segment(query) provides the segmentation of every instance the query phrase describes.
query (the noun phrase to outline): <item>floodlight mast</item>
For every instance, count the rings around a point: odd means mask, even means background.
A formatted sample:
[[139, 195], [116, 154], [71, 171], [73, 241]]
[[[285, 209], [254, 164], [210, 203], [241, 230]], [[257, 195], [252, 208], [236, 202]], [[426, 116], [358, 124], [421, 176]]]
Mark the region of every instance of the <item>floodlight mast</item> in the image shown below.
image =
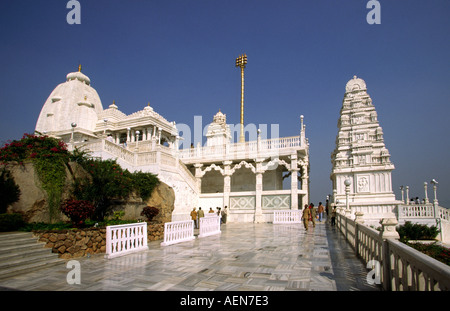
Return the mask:
[[245, 142], [244, 129], [244, 69], [247, 63], [247, 54], [243, 54], [236, 58], [236, 67], [240, 67], [241, 71], [241, 99], [240, 120], [240, 137], [239, 142]]

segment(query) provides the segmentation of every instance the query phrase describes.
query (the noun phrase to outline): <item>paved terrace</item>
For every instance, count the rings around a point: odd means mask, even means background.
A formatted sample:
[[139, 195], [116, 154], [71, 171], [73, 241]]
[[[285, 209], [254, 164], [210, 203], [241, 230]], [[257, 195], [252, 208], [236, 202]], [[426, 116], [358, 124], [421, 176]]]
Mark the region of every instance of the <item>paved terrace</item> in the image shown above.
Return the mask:
[[222, 226], [222, 235], [205, 237], [161, 248], [160, 242], [149, 242], [149, 250], [111, 259], [104, 259], [104, 255], [96, 255], [77, 259], [81, 266], [81, 284], [68, 285], [66, 278], [70, 270], [66, 266], [67, 261], [61, 260], [62, 264], [0, 281], [0, 289], [6, 290], [11, 289], [31, 291], [139, 291], [147, 290], [160, 291], [242, 291], [246, 290], [257, 291], [378, 291], [378, 287], [370, 285], [366, 282], [367, 270], [336, 228], [324, 223], [317, 223], [316, 227], [306, 231], [301, 224], [289, 225], [228, 223]]

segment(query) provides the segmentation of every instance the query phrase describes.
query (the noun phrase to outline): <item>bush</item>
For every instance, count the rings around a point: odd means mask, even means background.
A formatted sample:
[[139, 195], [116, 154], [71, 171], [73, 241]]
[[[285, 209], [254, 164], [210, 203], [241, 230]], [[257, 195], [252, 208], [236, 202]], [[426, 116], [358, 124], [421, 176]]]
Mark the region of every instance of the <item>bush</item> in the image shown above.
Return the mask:
[[73, 225], [77, 227], [80, 227], [84, 225], [85, 220], [92, 216], [94, 212], [95, 208], [90, 202], [82, 200], [66, 200], [61, 206], [61, 211], [68, 217], [69, 217]]
[[81, 164], [86, 171], [92, 176], [92, 180], [75, 180], [74, 185], [74, 196], [80, 200], [86, 200], [92, 202], [95, 207], [94, 219], [98, 221], [103, 221], [105, 217], [108, 213], [113, 199], [125, 198], [132, 192], [132, 181], [129, 175], [132, 175], [126, 169], [125, 172], [115, 160], [85, 159]]
[[431, 244], [427, 245], [428, 244], [414, 243], [408, 243], [406, 244], [413, 248], [429, 256], [446, 264], [450, 266], [450, 249], [447, 248], [436, 244], [436, 243]]
[[131, 178], [133, 182], [133, 188], [137, 191], [139, 196], [145, 201], [150, 197], [153, 190], [159, 183], [159, 180], [156, 175], [149, 173], [145, 173], [141, 171], [139, 171], [131, 174]]
[[152, 221], [152, 220], [155, 216], [159, 214], [159, 210], [157, 208], [149, 206], [145, 207], [141, 213], [141, 216], [145, 216], [146, 217], [148, 221]]
[[0, 214], [0, 232], [15, 231], [25, 225], [25, 223], [23, 219], [21, 214]]
[[405, 224], [397, 227], [397, 230], [400, 236], [400, 241], [417, 240], [434, 240], [440, 231], [435, 225], [430, 227], [426, 225], [418, 224], [413, 224], [408, 220]]
[[43, 188], [47, 194], [47, 207], [51, 223], [58, 216], [56, 213], [61, 201], [61, 195], [63, 191], [66, 178], [66, 165], [69, 160], [70, 154], [65, 143], [55, 138], [37, 133], [39, 135], [29, 134], [24, 134], [20, 140], [9, 141], [4, 146], [0, 148], [0, 164], [6, 164], [9, 162], [16, 162], [22, 165], [25, 161], [34, 163], [34, 168], [41, 183]]
[[140, 172], [142, 171], [132, 173], [127, 170], [123, 170], [115, 160], [106, 160], [85, 158], [85, 155], [78, 155], [78, 161], [88, 173], [92, 176], [92, 180], [75, 180], [74, 185], [74, 196], [80, 200], [87, 200], [93, 203], [95, 207], [94, 219], [98, 221], [103, 221], [106, 216], [111, 213], [110, 207], [113, 200], [127, 198], [134, 190], [145, 202], [150, 196], [155, 186], [160, 182], [155, 174]]

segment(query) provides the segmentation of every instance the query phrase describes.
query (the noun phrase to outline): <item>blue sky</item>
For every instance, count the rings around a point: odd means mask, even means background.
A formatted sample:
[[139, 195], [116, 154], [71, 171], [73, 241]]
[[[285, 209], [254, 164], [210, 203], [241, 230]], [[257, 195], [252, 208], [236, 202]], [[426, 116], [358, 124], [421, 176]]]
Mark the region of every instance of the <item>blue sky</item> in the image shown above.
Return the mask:
[[[202, 116], [205, 126], [219, 109], [227, 115], [227, 123], [239, 124], [240, 94], [240, 72], [234, 67], [235, 58], [244, 52], [249, 56], [245, 75], [245, 124], [279, 124], [280, 137], [299, 134], [299, 116], [304, 115], [310, 145], [311, 181], [311, 202], [323, 201], [330, 192], [331, 153], [334, 149], [338, 118], [347, 81], [355, 75], [365, 80], [384, 133], [385, 142], [395, 166], [392, 176], [396, 197], [400, 198], [399, 185], [410, 185], [410, 195], [424, 198], [423, 183], [434, 178], [439, 181], [438, 198], [442, 206], [450, 207], [449, 131], [450, 77], [450, 0], [419, 1], [413, 0], [381, 1], [381, 25], [369, 25], [366, 21], [367, 10], [365, 0], [270, 1], [266, 0], [216, 1], [194, 0], [127, 1], [81, 0], [81, 25], [69, 25], [66, 21], [66, 0], [27, 1], [21, 0], [1, 0], [0, 5], [0, 108], [0, 143], [33, 132], [40, 110], [52, 90], [65, 79], [66, 74], [76, 70], [79, 63], [99, 94], [105, 109], [115, 100], [120, 109], [127, 114], [140, 110], [149, 102], [154, 109], [169, 120], [193, 126], [194, 116]], [[434, 196], [429, 188], [429, 198]]]

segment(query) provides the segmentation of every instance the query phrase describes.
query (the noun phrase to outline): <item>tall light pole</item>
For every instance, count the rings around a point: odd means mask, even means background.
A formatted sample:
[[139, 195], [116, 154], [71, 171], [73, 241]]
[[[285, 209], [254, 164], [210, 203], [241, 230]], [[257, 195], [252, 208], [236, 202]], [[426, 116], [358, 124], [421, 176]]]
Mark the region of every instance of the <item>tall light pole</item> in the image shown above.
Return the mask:
[[240, 137], [239, 142], [245, 142], [244, 129], [244, 69], [247, 63], [247, 57], [245, 53], [237, 58], [236, 59], [236, 67], [240, 67], [241, 69], [241, 100], [240, 121]]

